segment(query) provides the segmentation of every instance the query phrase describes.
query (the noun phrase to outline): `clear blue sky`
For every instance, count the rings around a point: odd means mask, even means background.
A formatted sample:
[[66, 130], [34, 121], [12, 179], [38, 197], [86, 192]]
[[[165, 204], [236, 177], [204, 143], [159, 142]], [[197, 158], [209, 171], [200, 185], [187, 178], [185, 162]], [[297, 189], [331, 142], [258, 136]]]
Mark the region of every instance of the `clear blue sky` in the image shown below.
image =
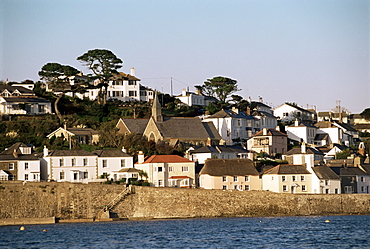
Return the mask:
[[129, 73], [131, 67], [135, 67], [137, 76], [142, 79], [142, 84], [170, 94], [170, 77], [173, 77], [173, 94], [180, 94], [182, 89], [188, 87], [194, 91], [194, 85], [201, 85], [206, 79], [221, 75], [236, 79], [241, 90], [237, 93], [246, 99], [250, 96], [255, 101], [261, 95], [264, 102], [276, 107], [287, 101], [295, 102], [304, 107], [315, 105], [320, 112], [334, 108], [337, 100], [353, 113], [358, 113], [370, 106], [369, 67], [369, 15], [370, 1], [364, 0], [157, 0], [108, 0], [0, 0], [0, 80], [21, 81], [26, 79], [39, 80], [38, 72], [45, 63], [54, 62], [73, 66], [82, 71], [89, 72], [75, 59], [90, 49], [100, 48], [109, 49], [125, 62], [121, 71]]

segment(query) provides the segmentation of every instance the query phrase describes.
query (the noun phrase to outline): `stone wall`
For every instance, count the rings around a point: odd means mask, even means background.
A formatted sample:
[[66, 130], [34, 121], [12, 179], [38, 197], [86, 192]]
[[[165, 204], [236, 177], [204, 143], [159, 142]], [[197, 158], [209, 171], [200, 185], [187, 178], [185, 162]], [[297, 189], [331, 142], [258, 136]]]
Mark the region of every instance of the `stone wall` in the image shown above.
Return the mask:
[[[307, 195], [280, 194], [263, 191], [233, 191], [211, 190], [168, 188], [135, 187], [134, 192], [117, 204], [113, 210], [115, 216], [122, 218], [177, 218], [200, 217], [259, 216], [333, 215], [342, 214], [359, 214], [370, 215], [370, 195], [361, 194], [343, 195]], [[94, 219], [100, 210], [118, 195], [126, 187], [122, 185], [88, 184], [58, 183], [51, 182], [39, 183], [28, 183], [24, 184], [17, 182], [3, 182], [0, 186], [0, 219], [11, 218], [38, 218], [55, 217], [63, 219]]]

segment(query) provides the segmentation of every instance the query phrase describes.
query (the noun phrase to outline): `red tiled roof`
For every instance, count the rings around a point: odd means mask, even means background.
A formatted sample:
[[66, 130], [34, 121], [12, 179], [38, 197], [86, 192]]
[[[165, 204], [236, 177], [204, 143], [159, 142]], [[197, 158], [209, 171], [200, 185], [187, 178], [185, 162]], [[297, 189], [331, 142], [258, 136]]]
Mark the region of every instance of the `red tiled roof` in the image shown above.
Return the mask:
[[148, 158], [147, 157], [143, 163], [172, 163], [189, 162], [193, 162], [189, 160], [180, 156], [176, 155], [153, 155]]

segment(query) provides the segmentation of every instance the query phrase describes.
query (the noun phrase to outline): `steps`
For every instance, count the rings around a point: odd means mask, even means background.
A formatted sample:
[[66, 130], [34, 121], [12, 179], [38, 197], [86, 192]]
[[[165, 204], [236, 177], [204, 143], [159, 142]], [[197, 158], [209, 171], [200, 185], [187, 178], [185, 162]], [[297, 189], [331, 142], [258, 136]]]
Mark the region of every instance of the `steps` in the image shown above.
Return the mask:
[[131, 188], [130, 187], [126, 188], [120, 193], [110, 202], [101, 209], [98, 213], [95, 218], [95, 220], [106, 220], [111, 218], [110, 215], [110, 211], [121, 201], [128, 195], [132, 193]]

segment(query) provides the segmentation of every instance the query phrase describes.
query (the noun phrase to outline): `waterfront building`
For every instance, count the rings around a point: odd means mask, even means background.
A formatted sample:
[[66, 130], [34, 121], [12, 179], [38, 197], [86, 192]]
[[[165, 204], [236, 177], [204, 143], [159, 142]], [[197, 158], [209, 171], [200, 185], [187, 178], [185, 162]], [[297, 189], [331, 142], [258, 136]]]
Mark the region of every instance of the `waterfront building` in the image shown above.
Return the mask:
[[178, 187], [189, 188], [194, 187], [196, 183], [195, 178], [195, 162], [189, 160], [185, 158], [181, 157], [177, 155], [153, 155], [149, 157], [145, 158], [143, 153], [139, 151], [138, 161], [135, 165], [135, 169], [143, 170], [147, 173], [148, 177], [147, 179], [151, 186], [158, 187]]
[[41, 172], [40, 161], [33, 151], [33, 147], [20, 142], [13, 145], [0, 153], [0, 181], [12, 181], [16, 180], [21, 181], [29, 181], [36, 182], [40, 181], [41, 176]]
[[261, 181], [259, 177], [259, 173], [254, 166], [253, 161], [246, 159], [215, 159], [211, 158], [206, 160], [204, 166], [199, 174], [199, 188], [210, 189], [235, 190], [243, 191], [256, 190], [261, 190]]
[[248, 150], [251, 150], [260, 153], [260, 152], [265, 153], [271, 156], [275, 156], [277, 153], [282, 154], [286, 152], [287, 150], [287, 135], [277, 130], [264, 128], [263, 130], [257, 133], [247, 140], [247, 146]]

